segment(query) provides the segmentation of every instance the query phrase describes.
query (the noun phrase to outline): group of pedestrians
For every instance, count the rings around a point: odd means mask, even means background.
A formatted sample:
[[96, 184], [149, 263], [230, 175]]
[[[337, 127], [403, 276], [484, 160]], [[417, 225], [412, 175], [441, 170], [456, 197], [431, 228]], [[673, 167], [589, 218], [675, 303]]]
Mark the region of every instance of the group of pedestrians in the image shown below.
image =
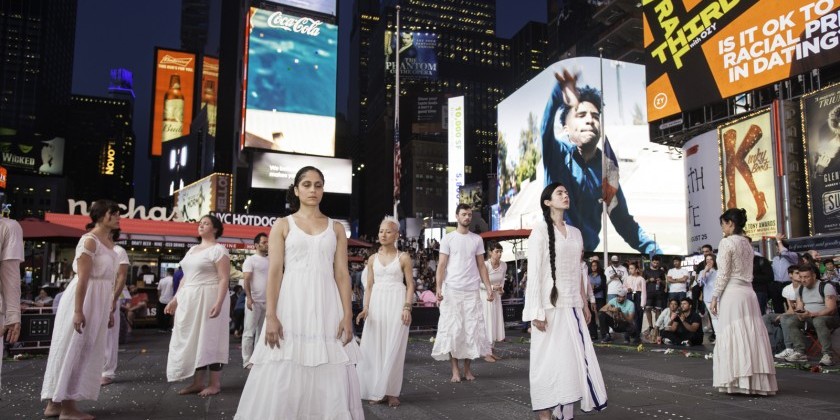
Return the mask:
[[[414, 293], [411, 258], [397, 248], [399, 220], [387, 216], [379, 227], [379, 251], [367, 259], [365, 304], [355, 323], [365, 323], [360, 345], [354, 336], [345, 228], [319, 211], [325, 180], [318, 168], [304, 167], [296, 175], [287, 197], [293, 214], [278, 220], [269, 234], [255, 237], [255, 252], [244, 265], [248, 312], [243, 341], [243, 365], [250, 369], [235, 418], [363, 418], [362, 400], [398, 407]], [[564, 214], [571, 205], [566, 187], [552, 182], [539, 196], [544, 218], [533, 227], [528, 243], [529, 278], [522, 318], [531, 323], [529, 384], [533, 409], [539, 418], [572, 418], [576, 402], [582, 411], [603, 410], [607, 405], [606, 389], [587, 325], [595, 314], [597, 298], [588, 273], [601, 267], [580, 264], [584, 247], [580, 229], [565, 223]], [[80, 239], [73, 265], [76, 272], [59, 307], [41, 395], [47, 402], [45, 416], [78, 419], [94, 418], [75, 407], [76, 400], [97, 399], [100, 387], [112, 378], [116, 355], [113, 340], [114, 310], [129, 262], [114, 242], [119, 228], [119, 207], [109, 200], [99, 200], [91, 206], [89, 232]], [[487, 261], [482, 238], [468, 231], [473, 211], [465, 205], [457, 207], [458, 228], [441, 239], [436, 275], [436, 293], [441, 312], [431, 357], [450, 362], [452, 382], [473, 381], [472, 359], [498, 360], [491, 344], [504, 338], [504, 323], [499, 302], [506, 266], [501, 260], [501, 246], [491, 245]], [[175, 316], [166, 370], [168, 381], [193, 380], [179, 394], [213, 395], [219, 393], [222, 367], [229, 362], [229, 255], [217, 241], [224, 231], [220, 220], [208, 214], [198, 222], [199, 244], [190, 249], [181, 262], [184, 278], [163, 311]], [[752, 247], [742, 232], [747, 219], [744, 210], [728, 209], [720, 218], [725, 237], [721, 242], [717, 259], [707, 260], [701, 279], [715, 272], [715, 282], [700, 281], [711, 290], [708, 306], [717, 319], [718, 340], [714, 354], [713, 385], [722, 392], [773, 395], [777, 390], [771, 349], [752, 286]], [[635, 325], [639, 312], [624, 309], [625, 302], [644, 301], [648, 287], [637, 266], [624, 272], [613, 265], [603, 279], [626, 275], [624, 286], [614, 291], [606, 283], [607, 304], [600, 309], [605, 326], [611, 325], [603, 314], [618, 311]]]

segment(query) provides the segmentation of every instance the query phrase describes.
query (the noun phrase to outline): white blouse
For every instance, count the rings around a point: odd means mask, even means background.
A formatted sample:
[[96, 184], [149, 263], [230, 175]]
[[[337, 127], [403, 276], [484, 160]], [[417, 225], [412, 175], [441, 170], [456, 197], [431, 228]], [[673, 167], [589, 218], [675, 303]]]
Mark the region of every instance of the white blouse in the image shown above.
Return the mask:
[[[542, 220], [534, 225], [528, 240], [527, 254], [529, 278], [525, 295], [525, 305], [523, 311], [523, 321], [545, 320], [545, 310], [555, 307], [570, 308], [568, 307], [582, 308], [584, 304], [582, 294], [583, 287], [588, 284], [588, 277], [582, 268], [581, 259], [583, 248], [583, 243], [580, 231], [572, 226], [566, 225], [567, 236], [565, 236], [553, 226], [555, 238], [555, 270], [556, 284], [552, 279], [550, 271], [551, 267], [549, 259], [547, 225]], [[555, 283], [559, 293], [555, 306], [551, 304], [550, 296]]]
[[751, 244], [744, 236], [738, 235], [730, 235], [722, 239], [718, 248], [718, 271], [715, 283], [713, 298], [720, 298], [730, 280], [734, 279], [751, 285], [753, 272], [753, 258], [754, 252]]

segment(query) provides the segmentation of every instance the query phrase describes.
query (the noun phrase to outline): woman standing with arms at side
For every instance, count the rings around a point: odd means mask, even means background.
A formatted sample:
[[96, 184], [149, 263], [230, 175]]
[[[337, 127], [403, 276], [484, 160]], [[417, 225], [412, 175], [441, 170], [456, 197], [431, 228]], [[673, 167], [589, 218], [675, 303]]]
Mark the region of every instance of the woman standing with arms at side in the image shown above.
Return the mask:
[[561, 183], [552, 183], [543, 190], [540, 199], [544, 220], [535, 224], [529, 237], [527, 254], [530, 280], [526, 291], [523, 321], [531, 321], [530, 391], [533, 409], [540, 419], [561, 418], [573, 418], [574, 403], [579, 401], [581, 411], [602, 410], [607, 407], [607, 396], [599, 365], [586, 326], [591, 316], [587, 301], [589, 279], [580, 263], [583, 242], [580, 231], [564, 223], [564, 213], [570, 206], [569, 194]]
[[[487, 336], [491, 343], [491, 353], [485, 357], [485, 361], [489, 357], [494, 361], [502, 359], [493, 353], [493, 347], [495, 342], [499, 342], [505, 340], [505, 325], [501, 300], [504, 289], [505, 275], [507, 271], [507, 264], [501, 260], [503, 248], [498, 242], [492, 242], [489, 247], [489, 258], [485, 261], [491, 286], [497, 294], [496, 298], [492, 302], [484, 300], [483, 304], [484, 308], [484, 316], [487, 327]], [[485, 287], [482, 282], [479, 288], [484, 291]]]
[[[166, 314], [175, 315], [167, 363], [167, 379], [171, 382], [193, 377], [193, 383], [177, 392], [181, 395], [196, 393], [203, 397], [220, 393], [220, 380], [222, 367], [229, 362], [229, 342], [230, 300], [228, 295], [230, 268], [230, 261], [227, 249], [216, 241], [223, 233], [223, 226], [220, 220], [212, 215], [206, 215], [199, 220], [198, 229], [200, 244], [192, 247], [179, 264], [185, 273], [176, 294], [164, 310]], [[209, 370], [209, 382], [207, 382], [207, 370]]]
[[710, 307], [711, 314], [718, 317], [717, 339], [713, 356], [713, 386], [721, 392], [763, 395], [774, 395], [778, 389], [776, 381], [774, 360], [767, 331], [762, 320], [757, 297], [751, 285], [753, 269], [753, 249], [751, 243], [743, 234], [747, 220], [746, 211], [742, 209], [730, 208], [720, 216], [720, 222], [724, 237], [720, 242], [718, 256], [718, 271]]
[[400, 253], [396, 246], [396, 241], [399, 236], [399, 223], [397, 219], [388, 215], [381, 223], [379, 231], [380, 248], [377, 253], [369, 258], [367, 266], [366, 290], [364, 307], [356, 319], [357, 325], [361, 319], [366, 319], [360, 346], [362, 358], [357, 367], [362, 399], [369, 400], [373, 403], [387, 402], [390, 407], [396, 407], [400, 405], [399, 397], [402, 385], [405, 358], [414, 294], [414, 285], [411, 259], [407, 253]]
[[350, 278], [348, 270], [347, 239], [344, 227], [321, 213], [319, 206], [324, 194], [324, 178], [321, 170], [308, 166], [298, 171], [286, 196], [293, 214], [276, 221], [269, 235], [269, 270], [264, 331], [251, 359], [253, 365], [242, 393], [235, 419], [312, 419], [355, 420], [364, 418], [355, 364], [360, 356], [358, 347], [353, 339]]
[[50, 349], [41, 392], [41, 400], [49, 400], [44, 413], [45, 417], [60, 417], [64, 419], [93, 419], [94, 417], [78, 410], [75, 403], [79, 400], [97, 400], [100, 389], [100, 377], [105, 361], [105, 349], [118, 266], [117, 253], [113, 250], [112, 231], [119, 228], [120, 212], [118, 205], [111, 200], [98, 200], [91, 205], [90, 215], [91, 221], [87, 226], [89, 232], [82, 236], [76, 248], [73, 269], [77, 274], [71, 281], [65, 291], [66, 298], [61, 300], [57, 310]]

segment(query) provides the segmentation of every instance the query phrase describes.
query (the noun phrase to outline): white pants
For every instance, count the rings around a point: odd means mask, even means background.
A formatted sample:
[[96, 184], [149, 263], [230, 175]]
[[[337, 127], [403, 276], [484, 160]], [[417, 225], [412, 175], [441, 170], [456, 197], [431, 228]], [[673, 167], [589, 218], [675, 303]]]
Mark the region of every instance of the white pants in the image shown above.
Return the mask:
[[242, 351], [243, 366], [247, 366], [254, 349], [254, 344], [260, 337], [260, 333], [262, 329], [265, 318], [265, 303], [253, 302], [252, 306], [253, 310], [249, 310], [246, 305], [241, 347]]
[[105, 362], [103, 367], [102, 376], [107, 378], [114, 379], [118, 361], [119, 338], [120, 324], [120, 311], [118, 305], [114, 305], [115, 307], [112, 313], [114, 320], [114, 325], [107, 330], [107, 335], [105, 347]]

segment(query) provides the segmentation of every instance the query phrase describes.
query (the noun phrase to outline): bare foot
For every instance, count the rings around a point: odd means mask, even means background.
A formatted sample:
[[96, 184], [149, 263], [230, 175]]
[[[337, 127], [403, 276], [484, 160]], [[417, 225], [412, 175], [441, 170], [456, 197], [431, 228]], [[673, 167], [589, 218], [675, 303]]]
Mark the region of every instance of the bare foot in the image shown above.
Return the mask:
[[193, 383], [193, 384], [178, 391], [179, 396], [180, 395], [186, 395], [191, 394], [198, 393], [205, 389], [204, 385]]
[[49, 418], [50, 417], [58, 417], [61, 413], [61, 403], [56, 403], [49, 401], [44, 411], [44, 416]]
[[113, 378], [105, 377], [101, 377], [101, 381], [100, 379], [101, 386], [105, 386], [110, 384], [113, 383]]
[[215, 395], [220, 393], [220, 387], [216, 386], [208, 386], [202, 390], [200, 391], [198, 395], [202, 397], [210, 396]]
[[59, 415], [59, 420], [93, 420], [96, 418], [89, 414], [80, 411], [76, 409], [72, 410], [65, 410], [67, 409], [61, 411], [63, 412]]
[[453, 375], [450, 380], [450, 382], [455, 383], [460, 383], [461, 381], [460, 375]]
[[245, 365], [244, 368], [249, 370], [252, 369], [253, 365], [253, 363], [249, 363]]
[[485, 355], [483, 359], [487, 362], [491, 363], [495, 363], [496, 361], [496, 359], [491, 355]]
[[371, 405], [375, 405], [383, 403], [387, 401], [387, 397], [383, 397], [382, 399], [378, 400], [370, 400], [369, 403]]
[[503, 359], [499, 356], [494, 354], [489, 355], [497, 361]]
[[399, 401], [398, 397], [392, 396], [388, 396], [387, 399], [389, 408], [390, 407], [398, 407], [400, 404], [400, 399]]
[[476, 379], [474, 375], [470, 372], [466, 372], [465, 375], [465, 379], [468, 381], [473, 381]]

